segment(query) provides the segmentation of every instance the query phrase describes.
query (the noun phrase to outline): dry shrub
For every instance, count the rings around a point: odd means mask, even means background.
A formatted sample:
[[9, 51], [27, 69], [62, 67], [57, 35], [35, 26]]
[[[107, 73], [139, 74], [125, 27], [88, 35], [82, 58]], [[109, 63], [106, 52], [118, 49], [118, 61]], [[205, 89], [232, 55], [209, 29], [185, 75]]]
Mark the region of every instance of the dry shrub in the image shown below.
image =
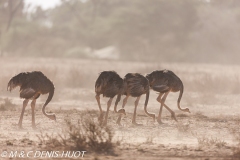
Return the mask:
[[240, 120], [238, 120], [236, 124], [237, 127], [233, 127], [235, 128], [231, 129], [231, 132], [234, 138], [237, 143], [237, 145], [232, 148], [233, 150], [233, 157], [236, 158], [240, 159], [240, 128], [238, 127], [240, 124]]
[[113, 147], [112, 139], [113, 137], [113, 133], [111, 128], [107, 126], [101, 126], [95, 122], [91, 119], [86, 120], [88, 121], [84, 121], [83, 125], [84, 131], [85, 129], [85, 133], [87, 136], [88, 146], [92, 149], [97, 152], [100, 152], [111, 151], [111, 150]]
[[13, 146], [13, 140], [7, 140], [5, 141], [7, 146]]
[[203, 137], [202, 138], [198, 138], [198, 142], [200, 145], [211, 146], [215, 146], [219, 148], [223, 148], [222, 147], [226, 146], [227, 143], [223, 140], [216, 138], [211, 138], [213, 137], [209, 138]]
[[4, 103], [0, 105], [0, 111], [13, 110], [15, 109], [16, 105], [12, 103], [11, 99], [7, 98], [3, 99], [4, 101]]
[[195, 135], [197, 138], [199, 147], [201, 148], [202, 147], [214, 147], [221, 148], [226, 146], [227, 144], [225, 141], [220, 139], [216, 137], [214, 138], [215, 137], [200, 136], [198, 136], [197, 134]]
[[39, 145], [43, 145], [43, 144], [49, 148], [53, 148], [61, 146], [64, 146], [65, 144], [65, 140], [61, 138], [61, 135], [58, 136], [53, 134], [50, 135], [46, 133], [44, 134], [42, 131], [40, 135], [36, 135], [38, 138], [40, 142], [39, 141]]
[[114, 146], [112, 142], [113, 134], [112, 130], [110, 127], [106, 126], [102, 126], [97, 123], [91, 118], [88, 118], [81, 121], [82, 122], [75, 125], [70, 122], [72, 121], [66, 120], [68, 131], [70, 139], [74, 144], [74, 149], [77, 150], [90, 150], [96, 152], [107, 152], [112, 151], [112, 150]]
[[61, 134], [55, 135], [50, 135], [41, 133], [41, 135], [37, 135], [40, 141], [40, 144], [43, 144], [49, 147], [56, 147], [61, 146], [65, 149], [78, 150], [76, 151], [82, 150], [90, 152], [92, 151], [94, 152], [109, 153], [113, 153], [114, 146], [115, 146], [112, 141], [113, 136], [114, 134], [112, 130], [109, 126], [102, 126], [100, 125], [91, 118], [85, 118], [81, 120], [80, 121], [79, 119], [77, 124], [72, 123], [70, 120], [65, 120], [66, 124], [66, 128], [63, 128], [63, 132]]

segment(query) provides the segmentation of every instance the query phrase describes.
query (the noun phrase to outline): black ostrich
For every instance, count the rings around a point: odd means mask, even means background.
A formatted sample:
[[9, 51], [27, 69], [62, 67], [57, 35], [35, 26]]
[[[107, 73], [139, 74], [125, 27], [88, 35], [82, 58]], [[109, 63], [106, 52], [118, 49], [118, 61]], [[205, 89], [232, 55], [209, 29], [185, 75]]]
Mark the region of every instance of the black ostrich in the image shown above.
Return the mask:
[[36, 100], [41, 94], [45, 94], [49, 93], [48, 97], [45, 103], [42, 108], [42, 111], [45, 116], [53, 120], [57, 120], [55, 114], [46, 114], [45, 109], [46, 105], [50, 102], [54, 94], [54, 86], [53, 84], [42, 72], [38, 71], [34, 71], [32, 72], [26, 72], [20, 73], [12, 78], [10, 80], [8, 84], [7, 89], [11, 92], [15, 87], [19, 86], [20, 88], [20, 98], [24, 98], [22, 111], [21, 114], [18, 125], [20, 129], [21, 127], [22, 129], [22, 122], [25, 109], [30, 99], [31, 100], [32, 100], [31, 104], [32, 114], [32, 126], [35, 130], [36, 127], [35, 122], [35, 114], [34, 112], [35, 108]]
[[177, 103], [179, 110], [190, 113], [190, 110], [187, 108], [183, 109], [180, 107], [180, 103], [183, 93], [184, 87], [182, 82], [179, 77], [175, 75], [172, 71], [166, 70], [156, 70], [158, 71], [154, 71], [146, 76], [146, 77], [149, 81], [150, 86], [153, 90], [158, 92], [160, 93], [157, 99], [157, 101], [161, 103], [159, 114], [157, 120], [160, 125], [162, 123], [161, 119], [161, 115], [163, 106], [171, 113], [171, 117], [176, 121], [177, 121], [175, 114], [165, 103], [165, 101], [170, 91], [171, 92], [176, 92], [180, 91]]
[[[107, 123], [108, 116], [109, 110], [113, 99], [117, 94], [117, 98], [116, 100], [114, 109], [115, 113], [119, 113], [125, 114], [125, 110], [123, 109], [119, 109], [121, 110], [117, 111], [117, 105], [121, 98], [123, 87], [123, 79], [114, 71], [105, 71], [101, 72], [97, 80], [96, 81], [95, 86], [96, 98], [100, 111], [100, 115], [99, 120], [101, 124], [106, 125]], [[103, 94], [103, 97], [107, 97], [110, 98], [108, 102], [107, 103], [107, 110], [105, 116], [104, 122], [102, 124], [103, 118], [103, 113], [100, 102], [100, 95]]]
[[[136, 112], [140, 97], [142, 96], [140, 95], [146, 94], [146, 97], [144, 106], [144, 110], [147, 115], [151, 117], [155, 120], [155, 114], [154, 114], [147, 112], [147, 106], [149, 98], [149, 89], [150, 89], [148, 80], [142, 75], [138, 73], [128, 73], [124, 78], [124, 89], [123, 94], [127, 96], [123, 99], [123, 103], [122, 108], [124, 108], [127, 102], [127, 98], [128, 100], [129, 96], [136, 97], [134, 112], [132, 120], [132, 124], [137, 125], [142, 125], [136, 123]], [[123, 115], [119, 115], [117, 122], [118, 125], [121, 125], [120, 120], [121, 122], [121, 116]]]

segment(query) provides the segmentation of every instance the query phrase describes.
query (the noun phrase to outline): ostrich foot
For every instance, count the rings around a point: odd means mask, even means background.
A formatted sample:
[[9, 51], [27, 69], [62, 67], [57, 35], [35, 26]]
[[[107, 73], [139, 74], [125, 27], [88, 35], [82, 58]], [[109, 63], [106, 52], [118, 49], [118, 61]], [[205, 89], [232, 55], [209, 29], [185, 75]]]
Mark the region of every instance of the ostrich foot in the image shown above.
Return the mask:
[[175, 120], [177, 122], [178, 122], [176, 118], [175, 113], [172, 113], [171, 116], [171, 118]]
[[151, 117], [152, 117], [154, 122], [155, 122], [155, 114], [152, 114]]
[[36, 125], [32, 125], [32, 129], [37, 130], [37, 129]]
[[22, 126], [18, 126], [19, 131], [20, 130], [24, 130], [24, 129]]
[[143, 124], [139, 124], [134, 121], [131, 123], [136, 126], [143, 126]]
[[157, 121], [160, 125], [165, 124], [160, 120], [162, 119], [158, 119]]
[[18, 129], [23, 129], [22, 124], [20, 123], [18, 123]]

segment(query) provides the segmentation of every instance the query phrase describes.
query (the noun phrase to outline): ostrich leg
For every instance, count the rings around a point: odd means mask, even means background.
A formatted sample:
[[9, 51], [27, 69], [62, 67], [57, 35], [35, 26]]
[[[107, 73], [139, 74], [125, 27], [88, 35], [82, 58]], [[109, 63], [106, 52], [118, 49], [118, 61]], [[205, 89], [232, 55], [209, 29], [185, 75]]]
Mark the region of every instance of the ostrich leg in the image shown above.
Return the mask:
[[[171, 116], [177, 123], [176, 115], [175, 117], [175, 112], [173, 112], [164, 102], [163, 105], [171, 114]], [[163, 94], [164, 93], [160, 93], [157, 99], [157, 100], [161, 105], [161, 100], [162, 102], [161, 98]]]
[[113, 98], [110, 98], [108, 102], [107, 103], [107, 109], [105, 117], [103, 124], [104, 125], [108, 124], [107, 123], [108, 115], [109, 111]]
[[23, 106], [22, 110], [18, 124], [19, 128], [22, 129], [22, 123], [23, 117], [25, 110], [25, 109], [27, 105], [29, 100], [27, 99], [26, 98], [23, 102]]
[[159, 113], [157, 120], [159, 124], [163, 124], [162, 123], [161, 119], [162, 109], [164, 105], [166, 98], [168, 95], [170, 91], [169, 91], [164, 94], [162, 100], [161, 98], [161, 103]]
[[34, 99], [34, 101], [33, 99], [31, 103], [32, 115], [32, 128], [35, 129], [36, 129], [35, 118], [35, 109], [36, 99]]
[[96, 95], [95, 97], [97, 101], [99, 107], [100, 113], [100, 115], [98, 119], [100, 123], [103, 121], [103, 113], [102, 108], [100, 102], [100, 95]]
[[136, 123], [136, 112], [139, 101], [139, 100], [141, 96], [137, 97], [137, 98], [135, 102], [134, 114], [133, 115], [132, 124], [137, 125], [143, 125], [141, 124]]

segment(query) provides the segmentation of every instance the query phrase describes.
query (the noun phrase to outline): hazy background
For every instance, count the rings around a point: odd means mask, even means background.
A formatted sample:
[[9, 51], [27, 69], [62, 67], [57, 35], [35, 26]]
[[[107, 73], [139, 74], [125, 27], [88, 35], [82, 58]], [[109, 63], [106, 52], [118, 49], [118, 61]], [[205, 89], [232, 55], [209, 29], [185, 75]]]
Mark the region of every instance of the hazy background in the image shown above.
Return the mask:
[[92, 58], [110, 59], [135, 61], [176, 62], [195, 62], [218, 63], [238, 63], [240, 56], [239, 52], [240, 48], [239, 42], [240, 36], [240, 0], [130, 0], [60, 0], [48, 1], [44, 0], [40, 2], [27, 0], [0, 0], [0, 50], [1, 56], [47, 57]]
[[[184, 92], [181, 102], [181, 107], [190, 109], [191, 113], [181, 112], [177, 107], [177, 100], [180, 93], [170, 93], [165, 102], [176, 114], [178, 122], [173, 121], [169, 112], [163, 108], [162, 120], [164, 124], [160, 125], [145, 115], [143, 108], [145, 101], [145, 95], [141, 97], [137, 111], [137, 122], [144, 125], [140, 127], [136, 127], [131, 124], [135, 98], [130, 97], [125, 108], [127, 115], [123, 117], [123, 127], [116, 126], [117, 114], [113, 113], [114, 98], [110, 111], [108, 121], [115, 134], [113, 139], [118, 147], [116, 153], [111, 158], [107, 155], [101, 158], [94, 154], [92, 159], [159, 159], [159, 157], [178, 159], [209, 159], [231, 159], [240, 157], [240, 56], [240, 0], [0, 0], [0, 142], [0, 152], [19, 150], [23, 151], [45, 150], [43, 140], [53, 151], [52, 144], [56, 144], [56, 150], [60, 147], [53, 135], [63, 136], [59, 140], [63, 141], [66, 119], [79, 126], [79, 120], [84, 119], [83, 114], [87, 117], [93, 117], [97, 121], [99, 110], [95, 95], [94, 83], [102, 70], [115, 70], [122, 78], [128, 73], [140, 73], [144, 75], [155, 70], [168, 69], [177, 74], [184, 84]], [[38, 130], [33, 130], [31, 124], [31, 112], [30, 102], [25, 112], [23, 123], [24, 130], [17, 130], [19, 116], [22, 109], [23, 99], [19, 98], [18, 88], [11, 92], [7, 91], [7, 84], [14, 75], [28, 71], [41, 71], [55, 84], [55, 93], [53, 98], [46, 108], [47, 113], [56, 113], [57, 122], [51, 121], [42, 114], [41, 108], [49, 95], [41, 95], [36, 104], [36, 122]], [[160, 105], [157, 100], [158, 94], [151, 90], [148, 105], [148, 111], [158, 116]], [[107, 109], [108, 98], [100, 98], [103, 111]], [[122, 99], [117, 106], [119, 110], [122, 105]], [[44, 141], [45, 132], [48, 138]], [[84, 142], [73, 139], [77, 142]]]

